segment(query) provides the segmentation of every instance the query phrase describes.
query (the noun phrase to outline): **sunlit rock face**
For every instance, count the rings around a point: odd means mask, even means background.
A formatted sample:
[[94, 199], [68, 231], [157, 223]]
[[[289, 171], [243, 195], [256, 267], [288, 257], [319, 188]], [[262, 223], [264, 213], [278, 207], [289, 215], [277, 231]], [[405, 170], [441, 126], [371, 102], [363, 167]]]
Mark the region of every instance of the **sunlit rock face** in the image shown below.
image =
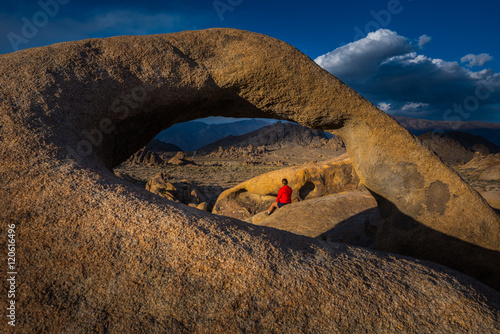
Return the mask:
[[276, 199], [283, 177], [288, 180], [289, 186], [293, 189], [292, 198], [293, 202], [301, 201], [333, 194], [358, 189], [359, 179], [354, 171], [351, 160], [345, 154], [333, 159], [319, 163], [312, 163], [305, 165], [286, 168], [263, 174], [242, 183], [220, 194], [214, 207], [214, 213], [244, 220], [249, 218], [258, 213], [267, 210]]
[[[462, 274], [433, 263], [342, 245], [326, 249], [313, 239], [218, 216], [166, 200], [115, 176], [110, 169], [129, 157], [163, 129], [175, 123], [208, 116], [265, 117], [295, 121], [303, 125], [333, 132], [343, 138], [359, 178], [377, 198], [383, 219], [379, 227], [379, 247], [425, 257], [470, 273], [488, 283], [498, 269], [499, 219], [479, 195], [397, 123], [294, 48], [274, 38], [228, 28], [163, 35], [86, 40], [31, 49], [0, 56], [0, 216], [2, 236], [15, 229], [17, 282], [18, 330], [24, 332], [198, 332], [209, 331], [356, 332], [363, 331], [498, 332], [499, 293]], [[468, 244], [474, 251], [454, 260], [456, 250]], [[0, 249], [7, 250], [7, 237], [0, 238]], [[1, 332], [7, 332], [7, 321], [0, 322]], [[0, 294], [7, 296], [7, 284], [2, 284]], [[483, 255], [491, 262], [476, 260]]]

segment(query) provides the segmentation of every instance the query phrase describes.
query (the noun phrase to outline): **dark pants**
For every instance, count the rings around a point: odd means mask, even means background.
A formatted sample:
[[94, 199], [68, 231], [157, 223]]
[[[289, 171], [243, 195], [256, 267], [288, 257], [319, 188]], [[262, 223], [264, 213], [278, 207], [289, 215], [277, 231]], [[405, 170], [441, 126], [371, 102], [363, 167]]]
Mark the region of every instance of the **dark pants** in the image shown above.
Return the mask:
[[278, 202], [277, 204], [278, 208], [280, 208], [288, 204], [291, 204], [289, 203], [284, 203]]

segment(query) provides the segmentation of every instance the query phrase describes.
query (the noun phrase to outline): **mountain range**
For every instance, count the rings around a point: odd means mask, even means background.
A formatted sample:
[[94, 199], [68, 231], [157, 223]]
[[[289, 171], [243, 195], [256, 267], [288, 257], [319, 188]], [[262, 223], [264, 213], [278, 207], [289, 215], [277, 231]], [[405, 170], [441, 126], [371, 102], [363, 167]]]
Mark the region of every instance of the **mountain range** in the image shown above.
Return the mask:
[[273, 123], [273, 121], [269, 121], [257, 119], [245, 120], [228, 123], [214, 124], [209, 124], [198, 121], [193, 121], [175, 124], [169, 128], [159, 133], [155, 138], [163, 142], [173, 144], [185, 151], [195, 151], [208, 144], [231, 135], [237, 136], [251, 132]]
[[[275, 123], [271, 120], [255, 119], [227, 123], [209, 124], [199, 121], [193, 121], [176, 124], [158, 134], [155, 139], [162, 142], [172, 144], [177, 146], [184, 151], [194, 151], [216, 142], [229, 136], [237, 136], [245, 135]], [[446, 133], [458, 131], [482, 137], [499, 146], [500, 146], [500, 124], [474, 121], [437, 121], [411, 118], [398, 116], [393, 117], [404, 127], [417, 136], [430, 132], [442, 133]], [[216, 146], [226, 146], [226, 141], [223, 141]], [[322, 133], [330, 139], [331, 135]], [[231, 137], [226, 140], [231, 141]]]
[[[228, 136], [205, 146], [200, 149], [201, 153], [215, 151], [220, 147], [224, 148], [233, 147], [245, 147], [251, 145], [255, 147], [264, 146], [268, 149], [277, 148], [284, 148], [290, 146], [296, 145], [314, 147], [320, 147], [326, 145], [330, 140], [326, 134], [322, 131], [308, 128], [295, 123], [287, 122], [277, 122], [277, 123], [269, 125], [249, 133], [238, 136]], [[336, 138], [338, 142], [341, 139]]]
[[485, 138], [496, 145], [500, 146], [500, 123], [494, 123], [475, 121], [437, 121], [411, 118], [399, 116], [393, 116], [399, 123], [413, 134], [417, 136], [428, 132], [445, 133], [453, 131], [458, 131], [467, 133]]

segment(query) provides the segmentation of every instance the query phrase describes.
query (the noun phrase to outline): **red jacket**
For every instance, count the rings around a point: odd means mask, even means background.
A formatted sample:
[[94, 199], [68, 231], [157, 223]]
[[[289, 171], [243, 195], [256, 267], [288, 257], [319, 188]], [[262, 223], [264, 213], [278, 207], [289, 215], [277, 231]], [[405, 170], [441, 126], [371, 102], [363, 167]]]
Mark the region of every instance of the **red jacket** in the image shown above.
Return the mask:
[[280, 188], [278, 194], [276, 203], [277, 202], [284, 204], [290, 203], [292, 202], [291, 198], [292, 190], [288, 185], [284, 185], [284, 186]]

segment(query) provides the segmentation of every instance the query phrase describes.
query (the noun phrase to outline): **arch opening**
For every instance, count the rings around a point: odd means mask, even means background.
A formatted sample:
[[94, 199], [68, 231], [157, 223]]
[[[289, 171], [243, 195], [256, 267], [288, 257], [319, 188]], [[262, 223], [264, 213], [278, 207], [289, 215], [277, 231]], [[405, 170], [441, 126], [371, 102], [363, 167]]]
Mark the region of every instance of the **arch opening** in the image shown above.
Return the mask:
[[[149, 143], [112, 170], [121, 178], [136, 184], [162, 197], [211, 212], [221, 193], [245, 182], [273, 171], [283, 170], [286, 175], [288, 169], [312, 163], [320, 165], [345, 153], [345, 147], [340, 139], [319, 130], [314, 130], [295, 123], [267, 119], [214, 117], [210, 120], [198, 119], [193, 121], [178, 123], [160, 132]], [[241, 218], [257, 214], [266, 210], [276, 197], [282, 177], [276, 180], [276, 187], [271, 190], [272, 194], [251, 192], [235, 197], [234, 205], [241, 208], [242, 213], [234, 217]], [[309, 181], [306, 185], [294, 184], [297, 199], [302, 200], [316, 187]], [[225, 211], [218, 208], [219, 214], [228, 215]], [[319, 182], [325, 178], [322, 174], [317, 177]]]

